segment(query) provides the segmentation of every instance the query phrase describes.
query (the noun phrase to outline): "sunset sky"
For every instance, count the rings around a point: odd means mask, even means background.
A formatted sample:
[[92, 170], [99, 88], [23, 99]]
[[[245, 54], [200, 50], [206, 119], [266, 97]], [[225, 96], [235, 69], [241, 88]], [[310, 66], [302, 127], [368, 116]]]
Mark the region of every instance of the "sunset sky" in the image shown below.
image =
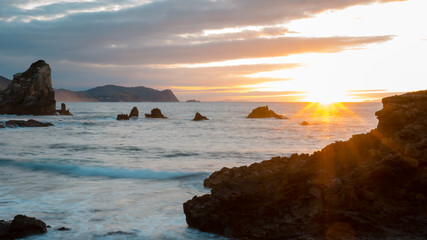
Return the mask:
[[204, 101], [318, 101], [322, 100], [339, 101], [370, 101], [399, 92], [427, 89], [427, 32], [424, 27], [427, 22], [427, 0], [421, 0], [262, 0], [104, 0], [0, 0], [0, 75], [11, 79], [14, 73], [26, 70], [32, 62], [42, 58], [49, 63], [52, 69], [54, 87], [81, 90], [108, 84], [151, 87], [157, 89], [171, 89], [181, 101], [196, 99]]

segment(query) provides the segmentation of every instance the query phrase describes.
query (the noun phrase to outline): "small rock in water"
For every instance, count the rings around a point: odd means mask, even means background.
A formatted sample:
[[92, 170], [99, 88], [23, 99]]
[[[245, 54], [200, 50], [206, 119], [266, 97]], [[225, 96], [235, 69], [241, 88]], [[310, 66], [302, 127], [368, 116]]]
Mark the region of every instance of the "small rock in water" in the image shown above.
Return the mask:
[[133, 107], [131, 110], [131, 111], [129, 115], [127, 114], [118, 114], [116, 119], [119, 120], [129, 120], [131, 118], [138, 118], [139, 116], [139, 109], [138, 111], [137, 107]]
[[129, 115], [129, 118], [135, 117], [138, 118], [139, 116], [139, 111], [137, 107], [135, 107], [137, 106], [133, 107]]
[[145, 114], [145, 117], [148, 118], [168, 118], [166, 117], [162, 114], [160, 109], [156, 108], [155, 108], [151, 110], [151, 114]]
[[42, 221], [32, 217], [28, 217], [24, 215], [16, 215], [12, 221], [8, 221], [0, 220], [0, 239], [10, 239], [23, 238], [35, 234], [39, 234], [46, 233], [47, 229], [46, 224]]
[[62, 231], [68, 231], [72, 229], [65, 227], [60, 227], [55, 230]]
[[209, 120], [207, 117], [202, 115], [201, 115], [198, 111], [195, 115], [194, 119], [191, 121], [196, 121]]
[[309, 125], [309, 122], [305, 121], [304, 121], [299, 125], [307, 126], [305, 125]]
[[61, 103], [61, 108], [60, 110], [56, 110], [58, 114], [59, 113], [61, 115], [73, 116], [67, 108], [66, 110], [66, 106], [65, 103]]
[[53, 124], [49, 123], [47, 123], [39, 122], [33, 119], [30, 119], [26, 121], [22, 120], [10, 120], [3, 123], [4, 122], [0, 122], [0, 128], [9, 128], [26, 127], [44, 127], [53, 126]]
[[269, 109], [268, 106], [262, 106], [264, 107], [259, 107], [252, 110], [252, 112], [246, 117], [249, 118], [269, 118], [273, 117], [279, 119], [288, 119], [286, 116], [280, 115]]

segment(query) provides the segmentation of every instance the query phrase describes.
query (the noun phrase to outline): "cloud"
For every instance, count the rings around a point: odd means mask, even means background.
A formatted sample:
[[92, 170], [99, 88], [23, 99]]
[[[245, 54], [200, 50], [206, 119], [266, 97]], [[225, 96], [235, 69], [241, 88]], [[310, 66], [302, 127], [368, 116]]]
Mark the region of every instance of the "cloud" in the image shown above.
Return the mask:
[[[150, 68], [154, 64], [171, 64], [202, 63], [247, 58], [261, 58], [313, 52], [336, 52], [390, 40], [391, 36], [363, 37], [365, 36], [311, 38], [295, 37], [288, 37], [289, 30], [282, 25], [296, 19], [310, 17], [317, 13], [332, 9], [340, 9], [355, 5], [377, 2], [388, 2], [394, 0], [313, 0], [309, 1], [289, 0], [165, 0], [142, 1], [136, 0], [107, 0], [103, 1], [89, 0], [2, 0], [0, 4], [0, 56], [0, 75], [9, 76], [16, 72], [25, 70], [30, 63], [38, 59], [44, 59], [54, 66], [54, 74], [57, 87], [79, 87], [94, 86], [102, 82], [153, 86], [200, 85], [228, 84], [232, 82], [237, 85], [245, 81], [260, 81], [241, 77], [244, 75], [261, 71], [278, 70], [279, 65], [260, 65], [240, 68], [162, 69]], [[108, 69], [109, 64], [122, 67]], [[225, 30], [214, 33], [205, 30]], [[96, 65], [106, 66], [101, 71]], [[133, 68], [136, 64], [143, 67]]]

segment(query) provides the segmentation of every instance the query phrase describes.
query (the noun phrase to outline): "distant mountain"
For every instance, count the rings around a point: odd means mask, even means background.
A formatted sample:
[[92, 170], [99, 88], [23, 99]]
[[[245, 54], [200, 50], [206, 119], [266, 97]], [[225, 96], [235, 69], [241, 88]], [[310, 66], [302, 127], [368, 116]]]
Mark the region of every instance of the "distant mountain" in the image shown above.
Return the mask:
[[2, 91], [6, 89], [8, 85], [11, 80], [8, 79], [4, 77], [0, 76], [0, 91]]
[[62, 89], [55, 89], [55, 97], [57, 101], [64, 102], [132, 102], [179, 102], [179, 101], [171, 90], [165, 90], [161, 91], [153, 89], [140, 86], [141, 87], [126, 87], [111, 85], [104, 85], [106, 86], [97, 87], [84, 91], [73, 91]]

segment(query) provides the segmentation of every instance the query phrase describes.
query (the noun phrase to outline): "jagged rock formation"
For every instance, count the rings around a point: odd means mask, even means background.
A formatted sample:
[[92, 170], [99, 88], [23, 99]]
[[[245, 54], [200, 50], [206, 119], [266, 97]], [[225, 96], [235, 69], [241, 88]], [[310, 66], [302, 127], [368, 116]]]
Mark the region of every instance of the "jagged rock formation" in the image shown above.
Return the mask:
[[334, 143], [312, 154], [294, 154], [289, 157], [276, 157], [270, 160], [232, 169], [224, 168], [212, 174], [203, 184], [211, 189], [211, 193], [200, 197], [196, 196], [184, 204], [184, 211], [188, 225], [201, 230], [236, 238], [261, 239], [424, 239], [427, 234], [427, 128], [427, 91], [420, 91], [383, 99], [383, 109], [376, 113], [379, 120], [378, 127], [368, 133], [355, 135], [347, 141]]
[[139, 116], [139, 109], [138, 111], [137, 107], [133, 107], [131, 110], [130, 115], [129, 113], [129, 118], [135, 117], [138, 118]]
[[58, 114], [63, 115], [73, 116], [74, 115], [70, 113], [69, 109], [66, 109], [66, 107], [65, 103], [61, 103], [61, 108], [60, 110], [56, 110]]
[[0, 128], [8, 128], [25, 127], [46, 127], [53, 126], [53, 124], [49, 123], [47, 123], [39, 122], [33, 119], [30, 119], [26, 121], [22, 120], [10, 120], [5, 122], [1, 122], [0, 120]]
[[282, 115], [277, 114], [273, 111], [268, 108], [268, 106], [263, 106], [265, 107], [260, 107], [253, 109], [251, 113], [246, 117], [249, 118], [271, 118], [271, 117], [279, 119], [288, 119], [288, 118]]
[[151, 110], [151, 114], [145, 114], [145, 117], [148, 118], [168, 118], [166, 117], [162, 114], [160, 109], [156, 108], [155, 108]]
[[0, 114], [36, 115], [53, 115], [56, 113], [54, 92], [52, 88], [51, 70], [49, 65], [42, 60], [39, 60], [31, 65], [30, 68], [23, 73], [18, 73], [13, 76], [13, 80], [2, 94], [0, 101]]
[[117, 116], [117, 120], [129, 120], [131, 118], [138, 118], [139, 116], [139, 109], [138, 111], [137, 107], [133, 107], [131, 110], [130, 114], [129, 115], [127, 114], [118, 114]]
[[35, 218], [24, 216], [26, 215], [16, 215], [12, 221], [8, 221], [0, 220], [0, 239], [10, 239], [23, 238], [35, 234], [41, 234], [47, 232], [47, 228], [46, 224], [42, 221]]
[[207, 117], [202, 115], [198, 112], [195, 114], [195, 116], [192, 121], [196, 121], [209, 120]]

